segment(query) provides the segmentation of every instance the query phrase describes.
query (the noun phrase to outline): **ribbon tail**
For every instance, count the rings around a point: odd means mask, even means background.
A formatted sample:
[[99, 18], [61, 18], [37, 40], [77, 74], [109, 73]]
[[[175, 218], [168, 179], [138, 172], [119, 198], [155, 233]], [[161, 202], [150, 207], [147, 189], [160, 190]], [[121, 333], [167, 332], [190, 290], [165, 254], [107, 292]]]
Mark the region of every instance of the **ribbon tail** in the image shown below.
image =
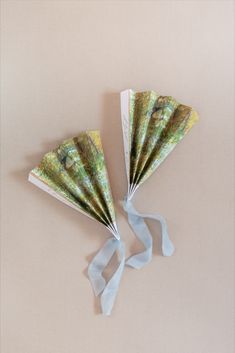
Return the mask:
[[[125, 255], [124, 246], [122, 242], [114, 238], [109, 238], [105, 243], [96, 255], [91, 262], [88, 267], [88, 276], [95, 294], [97, 296], [101, 293], [101, 305], [102, 313], [106, 315], [110, 315], [114, 304], [115, 298], [117, 294], [125, 263]], [[103, 276], [103, 272], [107, 266], [116, 251], [118, 251], [120, 262], [117, 269], [107, 284], [105, 279]]]
[[123, 272], [125, 264], [125, 250], [124, 246], [122, 242], [119, 242], [118, 254], [119, 256], [120, 261], [117, 269], [109, 281], [104, 290], [101, 296], [101, 303], [102, 313], [105, 315], [110, 315], [114, 304], [115, 300], [119, 287], [120, 282]]
[[142, 217], [152, 219], [159, 222], [161, 224], [162, 232], [162, 254], [165, 256], [170, 256], [174, 254], [175, 248], [171, 240], [170, 239], [165, 218], [160, 215], [161, 214], [155, 213], [157, 214], [147, 213], [142, 213], [141, 215]]
[[104, 289], [106, 285], [106, 281], [102, 274], [104, 270], [110, 261], [115, 252], [117, 247], [116, 240], [117, 239], [111, 238], [107, 240], [103, 246], [95, 256], [91, 262], [88, 267], [88, 276], [94, 292], [95, 296], [98, 296]]
[[143, 217], [159, 221], [161, 225], [162, 235], [162, 254], [165, 256], [172, 256], [175, 250], [175, 248], [171, 240], [170, 239], [168, 231], [167, 226], [166, 220], [159, 214], [142, 214]]
[[145, 247], [144, 251], [134, 255], [129, 258], [126, 262], [127, 265], [132, 267], [136, 269], [140, 269], [150, 262], [152, 258], [152, 236], [146, 223], [145, 222], [144, 218], [154, 219], [160, 222], [162, 231], [162, 254], [165, 256], [171, 256], [174, 251], [174, 246], [171, 241], [168, 234], [167, 225], [165, 219], [161, 215], [157, 214], [141, 214], [137, 212], [133, 205], [131, 201], [126, 199], [124, 202], [123, 206], [128, 215], [128, 221], [135, 234]]
[[139, 269], [143, 267], [151, 261], [152, 257], [152, 237], [148, 228], [143, 218], [134, 214], [129, 210], [128, 212], [127, 210], [128, 216], [128, 221], [135, 234], [140, 241], [144, 245], [145, 249], [144, 251], [129, 257], [126, 261], [126, 265], [132, 267], [136, 269]]

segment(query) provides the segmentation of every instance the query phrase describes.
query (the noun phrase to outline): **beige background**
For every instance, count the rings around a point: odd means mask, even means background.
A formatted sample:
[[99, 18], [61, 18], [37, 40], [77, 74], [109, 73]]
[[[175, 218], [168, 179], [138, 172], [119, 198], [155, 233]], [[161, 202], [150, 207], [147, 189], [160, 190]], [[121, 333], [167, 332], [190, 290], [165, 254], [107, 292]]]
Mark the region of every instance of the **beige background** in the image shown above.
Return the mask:
[[[2, 1], [2, 63], [3, 67], [2, 124], [2, 285], [2, 353], [156, 353], [233, 353], [233, 253], [232, 238], [233, 172], [232, 168], [233, 154], [233, 3], [229, 1], [84, 2], [74, 1], [10, 1]], [[39, 161], [42, 155], [63, 139], [86, 129], [100, 129], [117, 210], [118, 223], [129, 252], [138, 247], [118, 202], [125, 195], [126, 187], [120, 118], [119, 91], [131, 87], [138, 90], [153, 89], [163, 94], [172, 95], [182, 102], [192, 105], [200, 113], [200, 121], [153, 176], [142, 186], [133, 201], [139, 210], [162, 213], [168, 219], [169, 231], [178, 251], [172, 258], [160, 257], [156, 239], [153, 262], [140, 272], [129, 269], [125, 271], [117, 301], [112, 316], [108, 319], [98, 314], [98, 307], [85, 274], [88, 261], [109, 234], [103, 227], [62, 204], [27, 182], [27, 174]], [[154, 238], [158, 239], [159, 227], [149, 222]]]

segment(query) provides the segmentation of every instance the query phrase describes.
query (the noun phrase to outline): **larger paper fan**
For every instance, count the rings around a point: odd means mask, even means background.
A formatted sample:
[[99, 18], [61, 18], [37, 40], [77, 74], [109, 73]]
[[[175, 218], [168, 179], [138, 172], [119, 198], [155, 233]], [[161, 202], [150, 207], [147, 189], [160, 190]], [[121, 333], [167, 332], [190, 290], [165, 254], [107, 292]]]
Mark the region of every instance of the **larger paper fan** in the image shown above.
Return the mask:
[[[121, 108], [125, 156], [126, 168], [128, 183], [128, 191], [126, 200], [125, 209], [129, 208], [128, 216], [133, 228], [135, 227], [134, 220], [130, 220], [131, 208], [133, 216], [140, 217], [140, 215], [133, 207], [130, 201], [138, 187], [154, 172], [190, 129], [198, 119], [197, 113], [190, 107], [180, 103], [170, 96], [162, 96], [153, 91], [139, 92], [135, 92], [132, 90], [121, 91]], [[145, 217], [153, 218], [157, 219], [161, 222], [163, 231], [163, 238], [168, 239], [165, 220], [159, 215], [152, 217], [154, 215], [145, 215]], [[163, 242], [163, 253], [169, 256], [173, 251], [173, 246], [169, 241]], [[139, 231], [138, 237], [142, 240], [145, 245], [147, 250], [151, 250], [150, 237], [147, 243]], [[146, 256], [146, 261], [149, 261], [151, 257], [150, 251]], [[142, 267], [141, 263], [138, 266], [133, 263], [133, 267]], [[145, 224], [141, 224], [147, 229]]]
[[[101, 299], [102, 309], [105, 314], [109, 314], [112, 308], [124, 263], [124, 251], [121, 243], [116, 224], [112, 197], [111, 195], [100, 136], [99, 131], [89, 131], [81, 133], [76, 137], [65, 140], [58, 148], [46, 154], [43, 158], [39, 166], [33, 169], [29, 175], [29, 180], [37, 186], [71, 207], [79, 211], [93, 219], [103, 224], [112, 234], [115, 237], [108, 240], [89, 266], [88, 273], [94, 290], [97, 295], [103, 291]], [[121, 261], [116, 274], [111, 278], [109, 286], [107, 285], [102, 275], [103, 270], [116, 250], [118, 250]], [[116, 288], [112, 285], [115, 280]], [[112, 287], [110, 292], [110, 286]]]
[[30, 171], [29, 180], [36, 185], [73, 208], [81, 212], [105, 225], [116, 238], [119, 238], [116, 224], [112, 198], [109, 185], [100, 136], [98, 131], [90, 131], [81, 134], [77, 137], [66, 140], [55, 150], [48, 153], [44, 156], [39, 166]]

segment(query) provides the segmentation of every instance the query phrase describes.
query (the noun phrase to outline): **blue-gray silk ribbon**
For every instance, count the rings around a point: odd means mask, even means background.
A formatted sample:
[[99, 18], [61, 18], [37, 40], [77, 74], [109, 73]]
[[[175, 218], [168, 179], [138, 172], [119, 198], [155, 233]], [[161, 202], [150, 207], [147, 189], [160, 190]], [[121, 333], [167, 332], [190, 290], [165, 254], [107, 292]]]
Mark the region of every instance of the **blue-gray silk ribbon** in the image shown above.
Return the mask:
[[171, 256], [174, 251], [174, 246], [171, 241], [168, 234], [167, 225], [165, 219], [161, 215], [157, 214], [149, 214], [141, 213], [137, 212], [133, 205], [131, 201], [126, 197], [123, 203], [123, 207], [126, 212], [128, 216], [128, 221], [136, 236], [140, 240], [144, 246], [145, 250], [128, 258], [125, 264], [136, 269], [140, 269], [151, 261], [152, 257], [152, 251], [153, 243], [152, 236], [146, 223], [144, 219], [146, 218], [155, 220], [159, 221], [161, 225], [162, 239], [162, 254], [165, 256]]
[[[119, 240], [113, 237], [108, 239], [103, 246], [95, 256], [91, 262], [88, 267], [88, 276], [96, 296], [100, 295], [101, 308], [103, 315], [110, 315], [112, 310], [117, 293], [124, 268], [125, 264], [125, 251], [124, 244]], [[111, 278], [107, 283], [103, 276], [103, 272], [107, 266], [116, 251], [119, 259], [119, 263], [117, 268]]]

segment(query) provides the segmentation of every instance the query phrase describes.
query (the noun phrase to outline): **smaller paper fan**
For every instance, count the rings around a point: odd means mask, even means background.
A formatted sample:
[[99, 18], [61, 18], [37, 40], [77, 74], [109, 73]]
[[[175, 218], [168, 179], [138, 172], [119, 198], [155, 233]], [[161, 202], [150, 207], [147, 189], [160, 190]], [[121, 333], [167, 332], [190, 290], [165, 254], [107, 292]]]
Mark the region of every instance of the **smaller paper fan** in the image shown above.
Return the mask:
[[198, 119], [197, 113], [190, 107], [179, 103], [173, 98], [169, 96], [159, 96], [155, 91], [137, 92], [131, 90], [121, 91], [121, 105], [126, 167], [128, 180], [128, 197], [131, 198], [136, 190], [158, 167], [191, 128]]
[[119, 240], [119, 237], [116, 224], [112, 198], [106, 169], [99, 131], [87, 131], [80, 134], [76, 137], [65, 140], [58, 148], [46, 154], [43, 158], [39, 166], [33, 169], [29, 175], [29, 180], [37, 186], [69, 206], [79, 211], [93, 219], [101, 223]]

